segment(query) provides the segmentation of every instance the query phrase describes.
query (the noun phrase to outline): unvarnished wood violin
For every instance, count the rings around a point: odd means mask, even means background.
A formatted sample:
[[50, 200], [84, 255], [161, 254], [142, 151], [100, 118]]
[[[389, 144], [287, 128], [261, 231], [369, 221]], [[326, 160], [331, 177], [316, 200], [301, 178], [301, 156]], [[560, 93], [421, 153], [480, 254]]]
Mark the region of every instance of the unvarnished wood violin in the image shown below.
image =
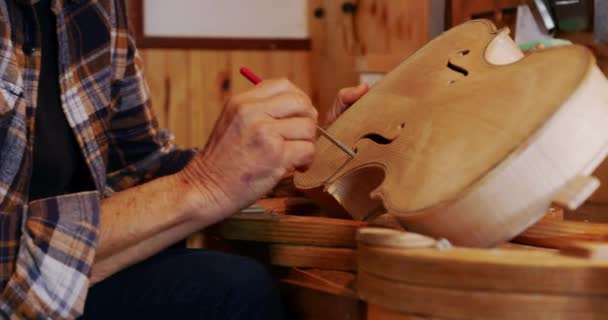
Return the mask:
[[309, 170], [295, 176], [296, 186], [312, 193], [328, 195], [357, 220], [372, 220], [383, 213], [393, 215], [406, 229], [436, 237], [443, 237], [459, 245], [490, 246], [513, 237], [542, 217], [552, 202], [573, 208], [581, 204], [598, 185], [598, 180], [589, 176], [605, 157], [608, 150], [608, 82], [597, 66], [591, 52], [582, 46], [573, 45], [546, 49], [523, 54], [509, 37], [506, 30], [499, 31], [490, 21], [479, 20], [466, 23], [449, 30], [410, 56], [341, 116], [327, 131], [357, 153], [352, 158], [321, 136], [317, 142], [317, 156]]

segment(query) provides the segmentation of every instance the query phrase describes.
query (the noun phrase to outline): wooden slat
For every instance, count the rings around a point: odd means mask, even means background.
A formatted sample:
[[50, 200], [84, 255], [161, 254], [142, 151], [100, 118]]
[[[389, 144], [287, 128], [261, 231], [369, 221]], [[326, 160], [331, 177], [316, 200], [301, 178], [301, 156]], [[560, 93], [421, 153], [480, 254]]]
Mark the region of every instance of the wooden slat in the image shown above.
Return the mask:
[[355, 240], [357, 229], [367, 224], [363, 222], [319, 217], [304, 217], [285, 215], [257, 214], [238, 214], [220, 223], [217, 227], [218, 234], [226, 239], [288, 244], [337, 247], [356, 247]]
[[340, 248], [333, 248], [309, 246], [281, 245], [270, 245], [269, 250], [270, 264], [278, 266], [308, 268], [314, 268], [330, 270], [349, 271], [356, 271], [356, 253], [354, 249]]
[[553, 248], [560, 248], [571, 245], [572, 243], [580, 241], [591, 241], [608, 242], [608, 224], [604, 223], [593, 223], [577, 221], [570, 221], [548, 216], [546, 216], [515, 238], [514, 242], [535, 246]]

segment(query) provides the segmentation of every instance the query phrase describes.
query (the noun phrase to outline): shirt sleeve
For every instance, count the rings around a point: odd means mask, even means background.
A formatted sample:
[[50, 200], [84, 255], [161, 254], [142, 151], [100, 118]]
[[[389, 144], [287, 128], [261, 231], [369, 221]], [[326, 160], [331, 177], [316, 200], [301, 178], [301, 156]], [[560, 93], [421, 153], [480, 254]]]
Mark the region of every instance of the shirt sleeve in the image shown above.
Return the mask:
[[[108, 167], [108, 187], [113, 191], [119, 191], [164, 175], [170, 174], [180, 171], [192, 158], [197, 151], [193, 149], [184, 150], [177, 148], [173, 142], [172, 134], [168, 131], [159, 129], [158, 124], [151, 105], [149, 89], [143, 75], [143, 65], [141, 57], [138, 53], [133, 35], [129, 32], [127, 27], [118, 28], [116, 38], [116, 48], [113, 57], [115, 79], [112, 88], [112, 117], [109, 125], [108, 136], [110, 140], [110, 145]], [[118, 25], [128, 25], [125, 10], [122, 15], [118, 14]], [[118, 4], [124, 6], [121, 0]]]
[[98, 235], [99, 215], [99, 192], [85, 192], [40, 200], [32, 202], [23, 208], [20, 243], [16, 259], [14, 271], [3, 290], [0, 300], [0, 319], [74, 319], [82, 313], [89, 286], [89, 275], [94, 259]]

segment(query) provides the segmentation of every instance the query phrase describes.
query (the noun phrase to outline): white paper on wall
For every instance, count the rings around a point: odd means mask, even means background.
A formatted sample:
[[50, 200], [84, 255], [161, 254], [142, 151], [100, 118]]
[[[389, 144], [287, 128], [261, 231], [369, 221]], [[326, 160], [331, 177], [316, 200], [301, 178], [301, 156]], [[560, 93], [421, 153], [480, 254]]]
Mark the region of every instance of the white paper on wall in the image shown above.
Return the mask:
[[305, 39], [309, 37], [307, 16], [308, 0], [144, 0], [144, 32], [147, 37], [192, 37], [215, 38], [270, 38]]

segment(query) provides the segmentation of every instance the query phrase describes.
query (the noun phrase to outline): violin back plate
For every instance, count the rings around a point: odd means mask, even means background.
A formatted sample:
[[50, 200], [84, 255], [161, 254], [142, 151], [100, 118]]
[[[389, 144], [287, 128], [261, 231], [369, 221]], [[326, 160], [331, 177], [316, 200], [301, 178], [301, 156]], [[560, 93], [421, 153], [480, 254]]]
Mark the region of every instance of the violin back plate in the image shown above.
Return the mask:
[[394, 214], [405, 228], [436, 237], [444, 237], [459, 245], [488, 246], [512, 238], [539, 219], [559, 192], [576, 176], [590, 174], [606, 155], [608, 142], [608, 83], [595, 64], [594, 56], [586, 48], [574, 45], [531, 52], [518, 61], [500, 65], [490, 63], [486, 58], [488, 49], [500, 33], [491, 22], [480, 20], [466, 23], [448, 31], [409, 57], [340, 117], [327, 131], [357, 152], [351, 159], [322, 136], [317, 142], [317, 157], [307, 172], [296, 175], [296, 186], [306, 190], [325, 190], [355, 218], [365, 220], [386, 213]]

